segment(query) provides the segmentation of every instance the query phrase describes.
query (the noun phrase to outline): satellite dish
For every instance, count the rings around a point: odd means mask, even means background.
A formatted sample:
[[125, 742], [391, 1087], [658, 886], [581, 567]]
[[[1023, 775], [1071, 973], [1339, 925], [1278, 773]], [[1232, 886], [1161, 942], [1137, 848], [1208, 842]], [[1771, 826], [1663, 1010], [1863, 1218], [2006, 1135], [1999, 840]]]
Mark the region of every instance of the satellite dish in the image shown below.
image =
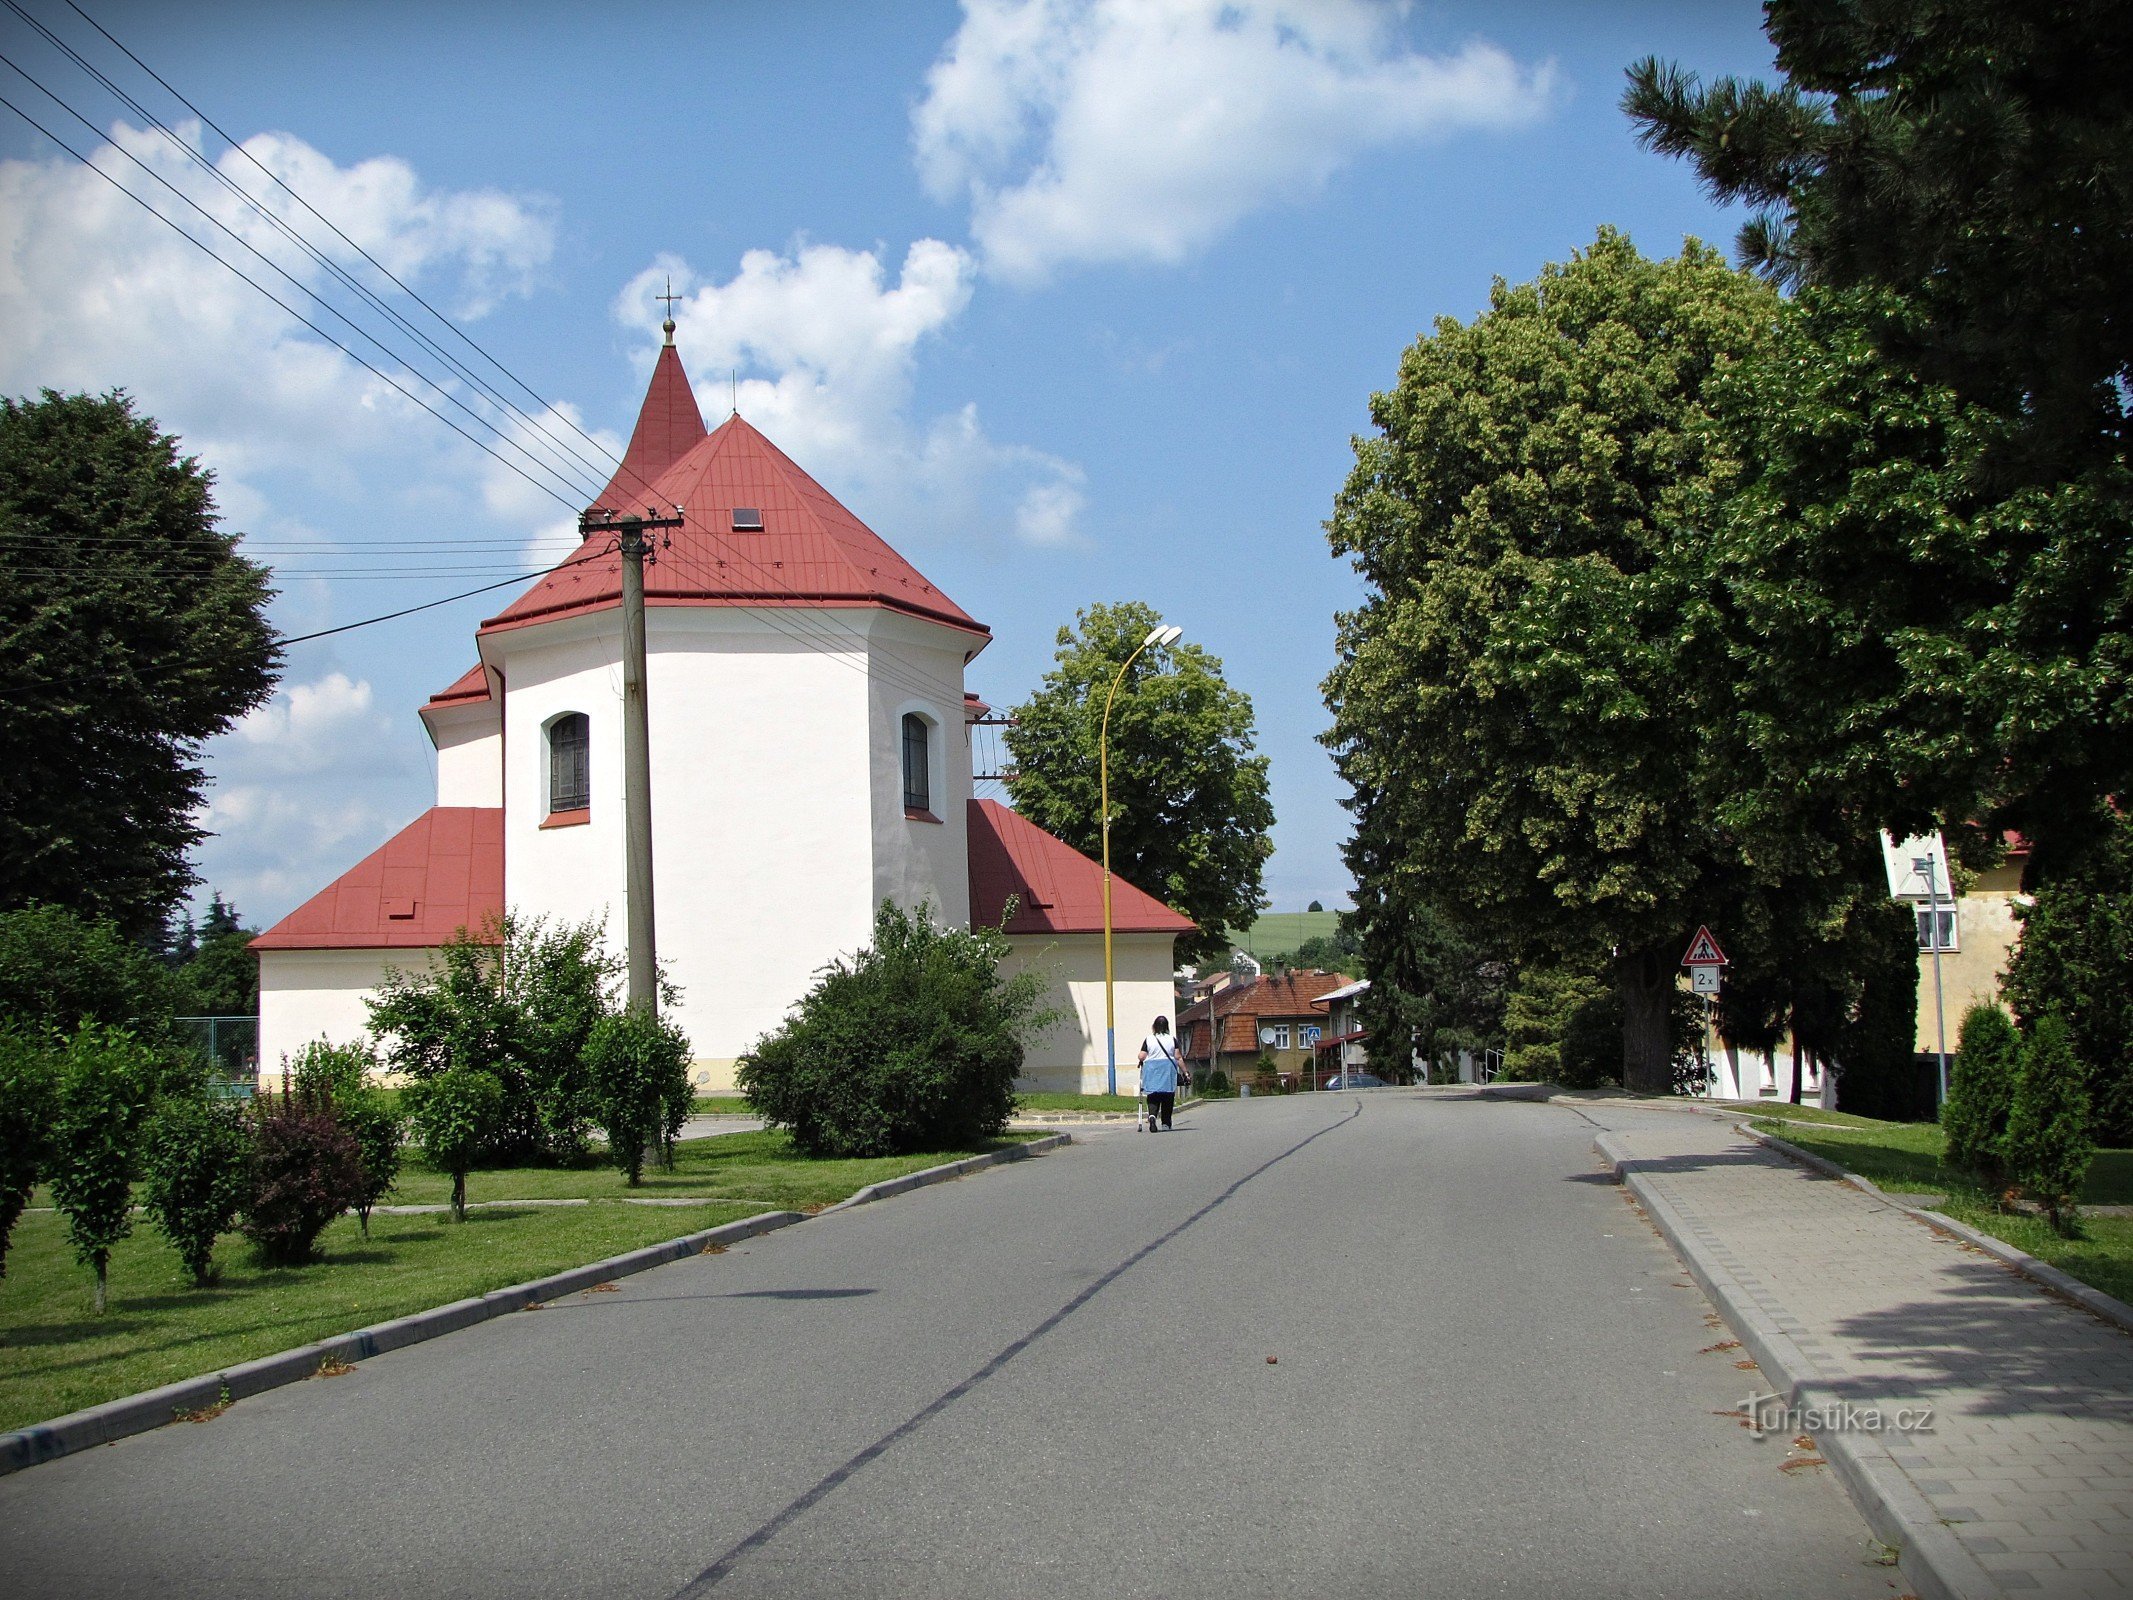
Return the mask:
[[1275, 1030], [1271, 1027], [1262, 1027], [1259, 1031], [1259, 1041], [1264, 1045], [1273, 1045], [1276, 1039]]

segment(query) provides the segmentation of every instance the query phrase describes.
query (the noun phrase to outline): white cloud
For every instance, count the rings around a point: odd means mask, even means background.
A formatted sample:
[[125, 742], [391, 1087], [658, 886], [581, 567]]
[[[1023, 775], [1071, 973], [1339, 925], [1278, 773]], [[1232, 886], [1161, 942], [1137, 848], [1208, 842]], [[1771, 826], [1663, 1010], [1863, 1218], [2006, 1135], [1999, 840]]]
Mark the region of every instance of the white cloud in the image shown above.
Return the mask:
[[1515, 126], [1539, 115], [1550, 99], [1551, 68], [1524, 68], [1486, 42], [1438, 56], [1405, 47], [1397, 27], [1406, 8], [1361, 0], [964, 0], [964, 21], [932, 69], [913, 119], [914, 153], [922, 180], [938, 200], [966, 199], [987, 270], [1018, 282], [1039, 282], [1061, 265], [1133, 261], [1177, 263], [1267, 203], [1311, 194], [1359, 152], [1467, 129]]
[[211, 834], [200, 849], [200, 874], [252, 918], [274, 917], [323, 887], [410, 818], [403, 798], [409, 774], [395, 722], [377, 709], [370, 684], [335, 671], [309, 682], [285, 685], [208, 747], [213, 780], [197, 823]]
[[713, 424], [729, 410], [728, 370], [744, 373], [735, 395], [742, 413], [895, 544], [903, 531], [1002, 525], [1035, 544], [1072, 542], [1082, 470], [1041, 450], [991, 440], [971, 404], [921, 422], [913, 416], [914, 376], [922, 347], [951, 327], [969, 304], [976, 272], [969, 253], [935, 239], [911, 244], [893, 283], [878, 253], [804, 242], [787, 254], [752, 249], [726, 282], [701, 282], [685, 262], [664, 256], [626, 285], [614, 303], [618, 321], [651, 330], [650, 295], [670, 275], [686, 294], [676, 312], [678, 346], [698, 385], [699, 404]]

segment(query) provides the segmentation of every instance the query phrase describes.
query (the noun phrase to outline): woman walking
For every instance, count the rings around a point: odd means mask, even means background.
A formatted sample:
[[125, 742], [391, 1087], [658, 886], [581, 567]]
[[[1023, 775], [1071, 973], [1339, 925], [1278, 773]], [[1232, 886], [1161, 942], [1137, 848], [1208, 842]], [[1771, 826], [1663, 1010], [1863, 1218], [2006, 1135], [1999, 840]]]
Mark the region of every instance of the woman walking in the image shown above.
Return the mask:
[[1154, 1132], [1159, 1124], [1164, 1131], [1171, 1130], [1178, 1083], [1178, 1052], [1167, 1017], [1159, 1016], [1153, 1022], [1151, 1034], [1143, 1041], [1140, 1052], [1141, 1087], [1148, 1104], [1146, 1128]]

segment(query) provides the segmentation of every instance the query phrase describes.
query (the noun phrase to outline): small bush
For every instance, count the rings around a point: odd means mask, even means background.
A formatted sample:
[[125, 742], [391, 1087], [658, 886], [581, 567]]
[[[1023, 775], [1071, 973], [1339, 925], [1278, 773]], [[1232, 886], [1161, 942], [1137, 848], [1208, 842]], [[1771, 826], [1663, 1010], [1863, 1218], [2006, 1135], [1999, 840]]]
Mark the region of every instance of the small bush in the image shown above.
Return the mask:
[[1269, 1054], [1262, 1054], [1254, 1064], [1251, 1077], [1252, 1090], [1255, 1096], [1268, 1096], [1283, 1092], [1284, 1088], [1275, 1059]]
[[2019, 1070], [2021, 1043], [2009, 1015], [1994, 1003], [1978, 1002], [1962, 1018], [1948, 1092], [1940, 1114], [1947, 1164], [1970, 1178], [1996, 1200], [2003, 1198], [2008, 1186], [2006, 1138]]
[[432, 1166], [452, 1175], [451, 1208], [456, 1221], [466, 1220], [466, 1174], [496, 1141], [498, 1124], [507, 1114], [508, 1102], [504, 1085], [492, 1074], [472, 1067], [456, 1067], [431, 1079], [410, 1085], [406, 1092], [414, 1137]]
[[126, 1029], [90, 1022], [67, 1042], [59, 1073], [50, 1178], [54, 1205], [66, 1218], [78, 1261], [95, 1269], [95, 1312], [105, 1311], [109, 1256], [113, 1247], [130, 1235], [132, 1188], [140, 1157], [140, 1133], [167, 1065], [155, 1052]]
[[292, 1092], [255, 1101], [252, 1191], [241, 1225], [262, 1263], [272, 1265], [304, 1265], [317, 1258], [317, 1237], [335, 1217], [352, 1208], [364, 1185], [358, 1142], [339, 1120], [329, 1099], [309, 1099]]
[[13, 1227], [51, 1156], [57, 1111], [58, 1062], [47, 1044], [12, 1029], [0, 1029], [0, 1278], [4, 1278], [7, 1247]]
[[1012, 1111], [1014, 1083], [1024, 1060], [1024, 1040], [1059, 1019], [1041, 1006], [1046, 980], [1034, 971], [1003, 979], [998, 966], [1009, 945], [996, 931], [938, 928], [923, 905], [910, 913], [884, 901], [876, 914], [873, 945], [824, 969], [814, 987], [780, 1028], [761, 1039], [739, 1065], [739, 1087], [768, 1122], [790, 1130], [795, 1146], [811, 1156], [865, 1157], [965, 1147], [1000, 1133]]
[[336, 1115], [356, 1142], [362, 1173], [362, 1184], [353, 1201], [363, 1236], [368, 1238], [368, 1220], [374, 1208], [395, 1185], [400, 1166], [405, 1135], [405, 1121], [387, 1094], [368, 1084], [334, 1101]]
[[2044, 1210], [2056, 1232], [2070, 1234], [2077, 1211], [2077, 1198], [2094, 1152], [2089, 1126], [2089, 1102], [2082, 1066], [2074, 1052], [2069, 1028], [2063, 1019], [2052, 1013], [2037, 1020], [2025, 1045], [2010, 1115], [2006, 1144], [2009, 1170], [2026, 1195]]
[[237, 1102], [182, 1096], [165, 1099], [150, 1121], [145, 1141], [143, 1204], [200, 1286], [214, 1280], [212, 1254], [219, 1235], [230, 1229], [251, 1198], [253, 1139], [245, 1114]]
[[1226, 1073], [1218, 1069], [1208, 1076], [1202, 1093], [1209, 1098], [1223, 1098], [1235, 1096], [1234, 1086]]
[[585, 1054], [593, 1121], [606, 1134], [610, 1158], [624, 1174], [629, 1187], [639, 1186], [646, 1147], [654, 1141], [667, 1142], [670, 1108], [676, 1104], [676, 1081], [679, 1077], [681, 1115], [685, 1118], [692, 1098], [687, 1087], [688, 1041], [677, 1027], [643, 1011], [631, 1011], [601, 1019], [592, 1029]]
[[375, 1054], [365, 1043], [334, 1045], [323, 1037], [304, 1046], [294, 1059], [284, 1065], [297, 1095], [309, 1101], [330, 1100], [338, 1103], [368, 1087], [378, 1064]]

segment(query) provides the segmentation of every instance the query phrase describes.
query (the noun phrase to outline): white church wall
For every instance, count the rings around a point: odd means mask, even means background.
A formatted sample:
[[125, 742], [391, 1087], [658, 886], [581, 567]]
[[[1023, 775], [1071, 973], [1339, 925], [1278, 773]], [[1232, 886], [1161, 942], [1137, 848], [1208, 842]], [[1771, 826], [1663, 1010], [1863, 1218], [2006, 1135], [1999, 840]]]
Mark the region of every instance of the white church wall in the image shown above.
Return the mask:
[[495, 808], [503, 804], [503, 739], [501, 710], [492, 701], [465, 708], [430, 709], [424, 718], [436, 750], [437, 806]]
[[[970, 635], [890, 612], [875, 612], [869, 622], [871, 815], [873, 903], [888, 899], [907, 908], [925, 902], [944, 925], [967, 926], [969, 915], [967, 803], [971, 793], [970, 758], [963, 699], [965, 654], [979, 642]], [[912, 819], [904, 808], [902, 720], [907, 711], [927, 719], [932, 820]]]
[[317, 949], [259, 951], [259, 1074], [262, 1087], [278, 1088], [283, 1061], [322, 1037], [335, 1044], [346, 1044], [370, 1037], [368, 1012], [364, 1002], [378, 991], [389, 968], [425, 972], [435, 957], [426, 949]]
[[[814, 647], [823, 624], [729, 607], [654, 607], [647, 621], [657, 939], [662, 964], [683, 993], [674, 1018], [689, 1035], [699, 1084], [708, 1089], [729, 1087], [734, 1059], [785, 1015], [827, 961], [866, 943], [871, 925], [867, 682], [861, 657]], [[564, 918], [603, 917], [612, 948], [626, 945], [619, 616], [607, 611], [487, 640], [489, 659], [502, 661], [506, 682], [506, 898], [514, 909]], [[586, 822], [546, 828], [547, 724], [571, 710], [589, 716], [592, 794]]]
[[[1048, 1005], [1065, 1008], [1068, 1017], [1029, 1044], [1019, 1087], [1032, 1092], [1101, 1093], [1107, 1088], [1103, 939], [1100, 933], [1010, 936], [1011, 952], [1002, 964], [1003, 974], [1038, 969], [1049, 978]], [[1118, 1093], [1138, 1093], [1138, 1046], [1158, 1014], [1175, 1020], [1176, 1007], [1173, 980], [1173, 938], [1166, 934], [1113, 934], [1114, 987], [1117, 1019]]]

